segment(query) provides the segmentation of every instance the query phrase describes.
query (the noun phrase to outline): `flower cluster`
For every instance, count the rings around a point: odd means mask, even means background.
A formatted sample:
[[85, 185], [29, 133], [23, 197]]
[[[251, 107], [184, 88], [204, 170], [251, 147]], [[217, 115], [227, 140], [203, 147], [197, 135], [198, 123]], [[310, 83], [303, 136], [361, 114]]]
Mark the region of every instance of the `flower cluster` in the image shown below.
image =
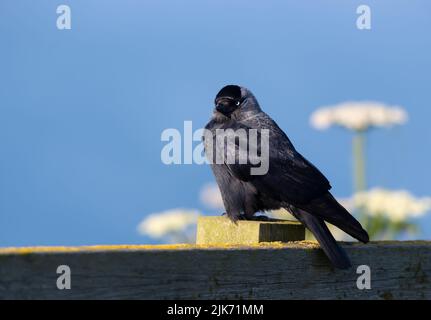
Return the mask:
[[366, 101], [362, 102], [346, 102], [333, 106], [323, 107], [317, 110], [311, 115], [310, 122], [313, 127], [320, 130], [326, 129], [335, 125], [347, 128], [348, 129], [358, 131], [362, 131], [372, 127], [388, 127], [405, 123], [408, 118], [407, 112], [402, 108], [398, 106], [389, 106], [377, 102]]
[[185, 234], [187, 229], [191, 226], [196, 224], [197, 219], [199, 215], [198, 211], [193, 210], [179, 209], [174, 209], [158, 213], [154, 213], [147, 216], [138, 226], [138, 232], [141, 234], [146, 235], [153, 238], [159, 239], [164, 237], [168, 237], [177, 234]]
[[354, 207], [363, 209], [366, 214], [370, 216], [375, 216], [382, 215], [388, 218], [392, 221], [404, 221], [408, 219], [421, 216], [431, 209], [431, 197], [416, 198], [406, 190], [399, 190], [393, 191], [380, 188], [375, 188], [368, 191], [365, 191], [355, 194], [351, 200]]

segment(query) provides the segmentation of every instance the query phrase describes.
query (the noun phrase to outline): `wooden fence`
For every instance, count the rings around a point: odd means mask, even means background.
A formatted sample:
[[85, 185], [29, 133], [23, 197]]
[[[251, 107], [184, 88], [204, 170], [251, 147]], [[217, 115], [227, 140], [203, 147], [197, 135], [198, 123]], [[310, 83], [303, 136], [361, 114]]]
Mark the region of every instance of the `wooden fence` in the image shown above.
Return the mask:
[[315, 243], [307, 241], [285, 243], [277, 242], [251, 245], [195, 245], [58, 247], [8, 248], [0, 249], [0, 299], [209, 299], [431, 299], [431, 242], [422, 241], [408, 242], [376, 242], [365, 245], [350, 243], [343, 244], [354, 265], [350, 270], [334, 270], [325, 256]]

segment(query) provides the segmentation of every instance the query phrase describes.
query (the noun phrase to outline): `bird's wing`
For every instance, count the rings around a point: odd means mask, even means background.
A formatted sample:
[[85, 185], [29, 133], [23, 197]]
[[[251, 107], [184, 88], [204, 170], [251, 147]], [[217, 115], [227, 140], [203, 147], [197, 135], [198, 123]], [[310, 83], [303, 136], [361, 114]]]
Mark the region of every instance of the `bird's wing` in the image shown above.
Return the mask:
[[[278, 200], [288, 202], [292, 204], [301, 204], [306, 203], [326, 193], [331, 187], [328, 181], [325, 177], [317, 168], [298, 153], [282, 130], [271, 120], [272, 124], [263, 126], [269, 130], [268, 170], [266, 174], [260, 175], [255, 175], [251, 174], [251, 168], [255, 168], [261, 165], [255, 163], [258, 161], [249, 155], [249, 160], [246, 164], [234, 163], [225, 163], [231, 174], [241, 180], [248, 181], [254, 185], [259, 192], [264, 193]], [[262, 144], [261, 140], [262, 134], [262, 127], [260, 123], [258, 126], [238, 122], [234, 122], [230, 127], [234, 130], [243, 129], [247, 132], [251, 129], [257, 129], [257, 154], [262, 156]], [[225, 147], [225, 155], [231, 154], [237, 150], [242, 149], [241, 141], [239, 138], [234, 146], [227, 144]], [[251, 139], [248, 134], [246, 139]]]

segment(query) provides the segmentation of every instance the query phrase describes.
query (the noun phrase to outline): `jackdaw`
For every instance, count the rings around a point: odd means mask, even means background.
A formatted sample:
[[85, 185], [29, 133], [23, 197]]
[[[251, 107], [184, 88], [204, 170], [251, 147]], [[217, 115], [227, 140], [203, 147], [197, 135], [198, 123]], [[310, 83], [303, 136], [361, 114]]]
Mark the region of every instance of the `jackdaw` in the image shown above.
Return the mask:
[[[334, 266], [343, 270], [352, 266], [346, 252], [337, 244], [324, 221], [329, 222], [360, 241], [365, 243], [369, 241], [369, 236], [358, 221], [342, 206], [335, 199], [329, 191], [331, 187], [330, 183], [322, 173], [296, 150], [289, 139], [272, 118], [262, 111], [255, 97], [248, 89], [235, 85], [228, 85], [220, 90], [215, 99], [215, 108], [211, 119], [205, 128], [205, 133], [203, 138], [205, 150], [221, 193], [227, 216], [234, 222], [240, 219], [253, 220], [255, 213], [284, 208], [288, 211], [311, 231]], [[251, 169], [258, 166], [250, 155], [246, 162], [238, 160], [238, 153], [251, 146], [242, 143], [243, 136], [238, 135], [234, 137], [234, 143], [228, 143], [228, 139], [218, 140], [217, 136], [229, 129], [235, 132], [242, 131], [247, 133], [245, 139], [250, 139], [250, 132], [253, 128], [261, 138], [263, 131], [269, 132], [268, 147], [268, 169], [264, 174], [252, 174]], [[257, 138], [257, 154], [262, 153], [262, 140]], [[226, 161], [231, 154], [235, 154], [235, 161]], [[214, 159], [221, 154], [222, 162]], [[220, 147], [220, 140], [223, 147], [221, 151]]]

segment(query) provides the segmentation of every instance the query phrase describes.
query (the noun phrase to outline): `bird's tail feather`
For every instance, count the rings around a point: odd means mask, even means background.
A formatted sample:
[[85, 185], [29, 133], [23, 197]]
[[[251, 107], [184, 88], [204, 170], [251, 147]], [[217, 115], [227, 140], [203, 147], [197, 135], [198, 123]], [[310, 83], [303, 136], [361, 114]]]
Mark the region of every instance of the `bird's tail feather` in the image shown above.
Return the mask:
[[308, 212], [312, 212], [317, 216], [334, 225], [353, 237], [362, 242], [365, 243], [369, 242], [369, 238], [368, 233], [364, 230], [359, 222], [341, 205], [337, 201], [329, 192], [322, 197], [313, 200], [302, 209]]
[[304, 210], [297, 209], [294, 214], [297, 218], [300, 221], [311, 231], [325, 253], [333, 265], [338, 268], [342, 269], [346, 269], [351, 267], [351, 263], [349, 258], [343, 248], [339, 246], [326, 225], [323, 219], [312, 215]]

